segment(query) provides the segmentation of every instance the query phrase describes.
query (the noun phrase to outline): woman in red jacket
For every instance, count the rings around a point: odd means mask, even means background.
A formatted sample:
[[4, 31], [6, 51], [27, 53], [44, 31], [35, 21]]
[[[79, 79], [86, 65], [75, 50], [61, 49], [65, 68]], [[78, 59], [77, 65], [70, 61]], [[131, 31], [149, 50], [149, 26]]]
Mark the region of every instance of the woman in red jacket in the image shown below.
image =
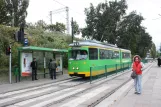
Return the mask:
[[141, 59], [139, 55], [135, 55], [133, 58], [132, 69], [133, 72], [136, 72], [137, 76], [134, 80], [135, 92], [135, 94], [141, 94], [142, 90], [141, 84], [142, 74], [142, 69], [144, 66], [142, 62], [141, 63]]

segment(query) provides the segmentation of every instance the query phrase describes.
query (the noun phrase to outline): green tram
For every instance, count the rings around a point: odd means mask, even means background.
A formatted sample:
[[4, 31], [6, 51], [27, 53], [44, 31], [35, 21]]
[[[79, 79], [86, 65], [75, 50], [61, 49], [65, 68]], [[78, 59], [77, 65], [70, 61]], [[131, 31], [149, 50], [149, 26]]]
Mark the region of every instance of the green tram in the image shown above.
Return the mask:
[[[106, 44], [98, 41], [88, 40], [84, 40], [86, 41], [75, 42], [69, 45], [68, 54], [68, 74], [71, 76], [88, 77], [90, 76], [90, 67], [104, 66], [107, 65], [114, 65], [118, 64], [127, 63], [131, 62], [131, 51], [129, 50], [118, 48], [117, 46], [109, 44]], [[98, 69], [97, 72], [93, 73], [92, 74], [92, 76], [100, 75], [100, 74], [104, 73], [104, 69], [102, 68], [103, 69]], [[107, 73], [108, 72], [111, 72], [115, 70], [115, 67], [108, 69]], [[117, 69], [121, 68], [122, 67], [118, 66]], [[127, 67], [127, 65], [123, 66], [126, 67]], [[91, 71], [93, 72], [93, 70]]]

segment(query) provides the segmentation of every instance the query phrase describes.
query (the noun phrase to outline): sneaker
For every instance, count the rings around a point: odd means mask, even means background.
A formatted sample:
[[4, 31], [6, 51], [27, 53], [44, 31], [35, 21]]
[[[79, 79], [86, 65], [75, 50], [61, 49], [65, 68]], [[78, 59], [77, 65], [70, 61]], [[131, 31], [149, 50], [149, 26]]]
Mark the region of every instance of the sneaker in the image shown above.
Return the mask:
[[142, 93], [137, 93], [139, 95]]
[[136, 94], [137, 94], [137, 92], [133, 93]]

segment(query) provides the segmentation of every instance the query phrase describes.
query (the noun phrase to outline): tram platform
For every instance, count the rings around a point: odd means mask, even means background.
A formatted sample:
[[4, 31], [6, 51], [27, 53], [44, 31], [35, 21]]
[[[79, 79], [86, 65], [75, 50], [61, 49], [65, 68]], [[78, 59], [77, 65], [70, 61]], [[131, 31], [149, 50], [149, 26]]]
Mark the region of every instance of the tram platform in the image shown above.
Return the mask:
[[70, 79], [71, 77], [68, 75], [67, 70], [64, 70], [64, 74], [62, 75], [61, 73], [55, 74], [57, 75], [56, 77], [58, 78], [51, 80], [48, 74], [46, 78], [45, 78], [38, 76], [38, 80], [34, 80], [33, 82], [31, 77], [27, 77], [25, 80], [25, 78], [19, 82], [16, 83], [14, 80], [12, 84], [8, 83], [10, 82], [5, 83], [1, 82], [3, 83], [0, 82], [0, 93], [3, 93], [16, 90], [22, 89], [29, 88], [37, 86], [41, 86], [41, 85], [53, 83], [59, 81]]
[[118, 90], [112, 95], [104, 100], [95, 107], [161, 107], [161, 67], [158, 67], [156, 63], [154, 63], [150, 69], [143, 73], [142, 82], [142, 94], [138, 95], [139, 94], [134, 94], [134, 89], [133, 80], [130, 81], [125, 85]]

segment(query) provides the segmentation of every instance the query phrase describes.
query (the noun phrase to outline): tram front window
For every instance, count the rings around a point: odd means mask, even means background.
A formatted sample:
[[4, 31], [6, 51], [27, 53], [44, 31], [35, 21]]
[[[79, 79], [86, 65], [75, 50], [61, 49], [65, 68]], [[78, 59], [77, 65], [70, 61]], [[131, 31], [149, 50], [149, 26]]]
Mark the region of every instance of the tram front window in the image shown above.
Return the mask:
[[88, 55], [86, 50], [72, 50], [71, 49], [70, 54], [69, 60], [83, 60], [87, 59]]

